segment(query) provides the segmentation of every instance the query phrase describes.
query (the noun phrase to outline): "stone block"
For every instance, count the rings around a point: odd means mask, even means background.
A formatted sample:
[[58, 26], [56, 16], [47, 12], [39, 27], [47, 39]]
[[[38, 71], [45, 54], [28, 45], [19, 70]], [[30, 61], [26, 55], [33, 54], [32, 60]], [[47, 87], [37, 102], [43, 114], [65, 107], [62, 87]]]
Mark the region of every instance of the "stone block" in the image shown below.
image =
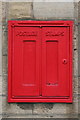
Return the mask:
[[78, 112], [80, 116], [80, 93], [78, 96]]
[[3, 96], [7, 96], [8, 94], [8, 75], [6, 73], [4, 76], [3, 74], [2, 81], [2, 94]]
[[72, 40], [73, 46], [73, 73], [74, 77], [78, 77], [78, 26], [76, 25], [74, 25], [73, 31], [74, 29], [73, 34], [73, 42]]
[[33, 2], [33, 7], [34, 17], [37, 19], [73, 19], [74, 17], [74, 3], [72, 2], [47, 2], [43, 1], [45, 2]]
[[80, 86], [78, 89], [78, 93], [80, 96]]
[[2, 75], [2, 2], [0, 0], [0, 75]]
[[2, 96], [0, 94], [0, 120], [1, 120], [2, 116]]
[[73, 70], [72, 68], [73, 72], [73, 77], [78, 77], [78, 51], [76, 50], [77, 51], [73, 51]]
[[76, 0], [74, 2], [74, 14], [75, 22], [77, 25], [78, 21], [78, 2], [76, 2]]
[[0, 0], [0, 24], [2, 21], [2, 2]]
[[6, 23], [7, 19], [7, 13], [8, 9], [7, 2], [2, 2], [2, 22], [3, 24]]
[[8, 73], [8, 57], [6, 56], [2, 56], [2, 69], [3, 75]]
[[33, 109], [31, 105], [32, 104], [22, 103], [17, 103], [19, 104], [15, 103], [8, 103], [7, 97], [3, 96], [2, 101], [2, 111], [4, 116], [6, 113], [7, 117], [9, 115], [15, 116], [13, 117], [20, 116], [27, 116], [27, 114], [32, 114], [32, 109]]
[[78, 20], [80, 23], [80, 0], [78, 3]]
[[78, 76], [77, 78], [73, 78], [72, 82], [73, 84], [73, 94], [78, 94]]
[[71, 104], [67, 104], [66, 109], [67, 107], [67, 114], [79, 115], [78, 114], [78, 94], [73, 94], [73, 102]]
[[[71, 119], [71, 120], [78, 120], [78, 119], [76, 119], [77, 117], [76, 115], [70, 115], [70, 116], [66, 114], [59, 114], [58, 116], [56, 113], [55, 115], [37, 115], [35, 114], [35, 115], [30, 115], [29, 113], [28, 115], [17, 115], [16, 117], [15, 115], [11, 115], [10, 113], [9, 115], [4, 115], [4, 117], [2, 117], [7, 119], [2, 119], [2, 120], [9, 120], [10, 119], [10, 120], [19, 120], [21, 118], [21, 120], [24, 120], [24, 117], [26, 120], [29, 120], [30, 117], [30, 120], [48, 120], [49, 119], [49, 120], [56, 120], [59, 119], [59, 120], [62, 120], [62, 119], [65, 120], [66, 117], [66, 120], [68, 120], [68, 118], [75, 118], [75, 119]], [[13, 118], [11, 119], [11, 118]], [[14, 119], [13, 119], [14, 118]], [[60, 119], [61, 118], [61, 119]], [[64, 118], [64, 119], [63, 118]]]
[[2, 54], [3, 56], [7, 56], [8, 54], [8, 37], [7, 36], [8, 34], [5, 27], [2, 33]]
[[80, 76], [78, 79], [78, 86], [80, 89]]
[[0, 95], [2, 95], [2, 76], [0, 76]]
[[80, 78], [80, 23], [78, 26], [78, 74]]
[[0, 23], [0, 75], [2, 75], [2, 25]]
[[49, 104], [51, 103], [44, 103], [42, 104], [34, 104], [33, 114], [49, 114], [47, 115], [51, 114], [55, 115], [56, 114], [66, 114], [66, 104], [62, 104], [58, 103], [60, 104], [54, 103]]
[[22, 19], [31, 18], [32, 14], [32, 2], [9, 2], [8, 7], [8, 19]]
[[78, 49], [78, 25], [75, 25], [75, 21], [73, 24], [73, 46], [75, 44], [74, 48], [77, 47]]

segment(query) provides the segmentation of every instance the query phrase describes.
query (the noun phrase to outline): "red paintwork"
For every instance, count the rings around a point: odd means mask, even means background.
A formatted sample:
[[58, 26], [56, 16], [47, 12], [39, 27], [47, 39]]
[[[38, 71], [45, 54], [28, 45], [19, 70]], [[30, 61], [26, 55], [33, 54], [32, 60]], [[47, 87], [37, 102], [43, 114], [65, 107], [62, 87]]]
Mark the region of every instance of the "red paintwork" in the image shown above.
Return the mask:
[[60, 102], [71, 103], [72, 101], [72, 31], [73, 21], [9, 21], [8, 24], [8, 102]]

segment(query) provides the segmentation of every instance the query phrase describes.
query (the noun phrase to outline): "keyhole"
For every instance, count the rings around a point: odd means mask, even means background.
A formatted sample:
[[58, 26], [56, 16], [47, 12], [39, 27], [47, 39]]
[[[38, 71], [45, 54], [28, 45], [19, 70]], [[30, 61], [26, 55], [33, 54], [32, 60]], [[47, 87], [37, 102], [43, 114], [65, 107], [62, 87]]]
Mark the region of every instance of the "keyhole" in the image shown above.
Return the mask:
[[63, 59], [63, 64], [67, 64], [67, 59]]

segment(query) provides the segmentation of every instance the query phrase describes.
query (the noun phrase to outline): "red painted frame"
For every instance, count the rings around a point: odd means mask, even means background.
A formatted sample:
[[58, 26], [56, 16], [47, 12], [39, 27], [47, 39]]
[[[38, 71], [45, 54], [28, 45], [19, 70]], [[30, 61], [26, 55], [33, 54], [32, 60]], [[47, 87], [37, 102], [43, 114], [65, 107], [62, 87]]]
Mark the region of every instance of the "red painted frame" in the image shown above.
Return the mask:
[[[64, 103], [72, 103], [72, 41], [73, 25], [73, 21], [34, 21], [28, 20], [30, 21], [8, 21], [8, 102], [49, 102]], [[69, 72], [70, 78], [70, 97], [60, 98], [54, 97], [56, 98], [47, 98], [49, 97], [45, 98], [39, 98], [41, 97], [35, 98], [12, 98], [11, 94], [12, 90], [12, 83], [11, 78], [12, 80], [12, 73], [11, 75], [12, 69], [12, 58], [11, 60], [12, 56], [12, 36], [13, 32], [12, 34], [12, 28], [13, 30], [16, 25], [16, 27], [19, 26], [57, 26], [61, 27], [61, 26], [65, 27], [63, 26], [69, 27], [69, 34], [70, 32], [69, 37], [69, 41], [70, 45], [69, 43], [70, 47], [69, 45], [70, 50], [69, 57], [70, 55], [69, 59], [70, 57], [70, 74]]]

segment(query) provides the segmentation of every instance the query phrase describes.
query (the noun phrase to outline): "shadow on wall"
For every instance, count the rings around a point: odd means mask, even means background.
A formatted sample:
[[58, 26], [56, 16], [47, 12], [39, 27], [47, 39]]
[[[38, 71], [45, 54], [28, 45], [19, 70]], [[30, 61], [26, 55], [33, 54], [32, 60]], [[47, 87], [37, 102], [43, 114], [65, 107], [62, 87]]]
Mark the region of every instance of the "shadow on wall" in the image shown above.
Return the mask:
[[[25, 110], [28, 109], [29, 110], [34, 108], [34, 103], [31, 104], [31, 103], [17, 103], [17, 106], [20, 107], [20, 108]], [[46, 103], [41, 103], [41, 104], [43, 104], [43, 108], [45, 108], [50, 110], [53, 109], [54, 103], [49, 103], [49, 104], [48, 103], [46, 104]], [[35, 104], [38, 104], [38, 103], [35, 103]], [[39, 103], [40, 104], [40, 103]]]

